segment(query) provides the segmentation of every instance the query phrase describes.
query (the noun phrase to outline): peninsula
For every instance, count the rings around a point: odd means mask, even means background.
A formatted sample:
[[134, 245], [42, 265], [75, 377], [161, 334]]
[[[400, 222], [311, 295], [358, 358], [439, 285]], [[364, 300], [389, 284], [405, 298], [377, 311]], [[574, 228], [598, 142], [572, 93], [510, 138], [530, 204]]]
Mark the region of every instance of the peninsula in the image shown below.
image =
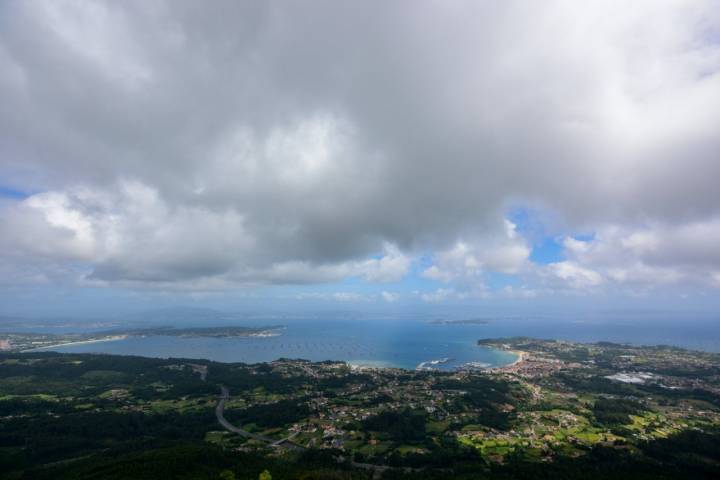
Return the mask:
[[245, 337], [268, 337], [281, 335], [284, 326], [276, 325], [275, 326], [259, 327], [230, 326], [210, 327], [180, 328], [165, 326], [151, 328], [131, 329], [122, 329], [85, 333], [66, 333], [62, 334], [40, 333], [0, 333], [0, 351], [28, 351], [40, 349], [47, 349], [62, 346], [113, 341], [121, 340], [131, 337], [164, 336], [187, 338], [205, 337], [216, 338]]

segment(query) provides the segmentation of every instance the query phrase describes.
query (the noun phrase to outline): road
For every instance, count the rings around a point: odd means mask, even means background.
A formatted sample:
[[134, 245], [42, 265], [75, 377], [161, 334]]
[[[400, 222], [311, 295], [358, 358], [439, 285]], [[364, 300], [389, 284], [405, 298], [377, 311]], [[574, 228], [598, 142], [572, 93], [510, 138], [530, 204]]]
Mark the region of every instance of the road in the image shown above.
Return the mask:
[[[216, 415], [219, 423], [227, 430], [245, 437], [261, 441], [267, 443], [272, 447], [277, 447], [289, 450], [307, 450], [307, 448], [292, 442], [291, 440], [294, 435], [278, 440], [266, 436], [255, 434], [239, 428], [231, 424], [224, 416], [225, 403], [229, 400], [230, 396], [228, 388], [220, 384], [221, 394], [216, 409]], [[380, 478], [385, 471], [392, 468], [385, 465], [379, 465], [356, 462], [339, 455], [335, 460], [339, 463], [348, 463], [354, 467], [374, 471], [373, 478]], [[407, 472], [418, 472], [424, 469], [406, 468], [402, 469]]]
[[227, 430], [245, 437], [261, 441], [277, 447], [295, 450], [304, 450], [305, 448], [290, 441], [290, 437], [278, 440], [263, 435], [255, 434], [239, 428], [231, 424], [224, 416], [224, 411], [225, 405], [230, 396], [228, 388], [222, 385], [221, 386], [221, 394], [216, 409], [216, 415], [219, 423]]

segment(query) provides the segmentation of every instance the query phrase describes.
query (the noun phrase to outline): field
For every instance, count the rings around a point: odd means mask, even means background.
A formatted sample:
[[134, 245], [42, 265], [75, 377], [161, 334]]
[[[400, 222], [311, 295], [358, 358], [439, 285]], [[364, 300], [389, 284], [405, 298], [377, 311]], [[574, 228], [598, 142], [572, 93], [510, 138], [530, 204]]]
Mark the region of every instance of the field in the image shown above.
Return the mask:
[[[668, 348], [619, 346], [612, 344], [576, 344], [528, 339], [482, 340], [493, 347], [525, 351], [523, 361], [504, 368], [484, 371], [420, 372], [395, 369], [354, 369], [340, 362], [313, 363], [291, 359], [256, 365], [226, 364], [197, 360], [44, 353], [8, 353], [0, 356], [0, 474], [7, 479], [174, 478], [216, 478], [228, 468], [238, 478], [254, 479], [267, 468], [275, 478], [447, 478], [448, 471], [456, 478], [536, 478], [538, 470], [558, 478], [689, 478], [716, 478], [720, 473], [720, 416], [719, 363], [717, 355]], [[256, 439], [225, 430], [216, 416], [221, 384], [230, 391], [224, 406], [224, 419]]]

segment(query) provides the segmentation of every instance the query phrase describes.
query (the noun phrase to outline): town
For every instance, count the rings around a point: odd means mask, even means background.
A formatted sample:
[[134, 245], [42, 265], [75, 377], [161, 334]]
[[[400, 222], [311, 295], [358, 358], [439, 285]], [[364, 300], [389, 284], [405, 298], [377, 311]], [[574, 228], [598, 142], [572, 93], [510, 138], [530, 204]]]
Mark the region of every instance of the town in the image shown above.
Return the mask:
[[641, 457], [648, 445], [671, 440], [689, 432], [714, 435], [720, 425], [720, 355], [665, 347], [644, 347], [603, 343], [589, 344], [520, 338], [479, 340], [482, 346], [517, 352], [518, 362], [496, 369], [467, 368], [451, 372], [359, 367], [336, 361], [314, 363], [293, 358], [260, 364], [226, 364], [201, 360], [159, 359], [45, 352], [0, 354], [0, 425], [7, 451], [27, 456], [27, 437], [13, 445], [12, 432], [34, 431], [34, 422], [109, 422], [132, 416], [134, 422], [161, 422], [171, 418], [174, 426], [183, 425], [183, 434], [222, 451], [278, 459], [324, 451], [347, 468], [360, 467], [374, 468], [374, 476], [394, 468], [404, 472], [451, 469], [459, 457], [494, 469], [519, 462], [552, 464], [560, 459], [579, 459], [601, 448], [621, 454], [632, 452]]

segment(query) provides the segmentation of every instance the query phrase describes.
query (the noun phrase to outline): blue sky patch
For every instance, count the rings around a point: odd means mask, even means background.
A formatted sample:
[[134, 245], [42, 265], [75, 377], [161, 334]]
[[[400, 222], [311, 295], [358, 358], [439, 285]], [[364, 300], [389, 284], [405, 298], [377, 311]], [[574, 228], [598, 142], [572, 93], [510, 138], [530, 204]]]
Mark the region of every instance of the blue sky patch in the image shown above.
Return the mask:
[[15, 199], [21, 200], [26, 198], [30, 196], [30, 194], [16, 189], [11, 187], [0, 185], [0, 197], [10, 198]]

